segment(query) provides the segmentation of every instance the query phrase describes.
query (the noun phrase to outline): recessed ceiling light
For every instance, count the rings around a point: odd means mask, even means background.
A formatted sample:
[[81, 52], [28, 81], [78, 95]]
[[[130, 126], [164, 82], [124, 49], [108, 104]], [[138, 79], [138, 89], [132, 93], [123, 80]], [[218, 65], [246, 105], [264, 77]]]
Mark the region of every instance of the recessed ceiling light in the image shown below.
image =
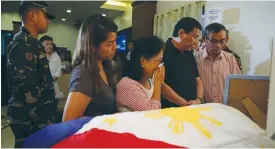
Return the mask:
[[70, 11], [68, 8], [67, 13], [71, 13], [71, 9]]
[[64, 18], [62, 18], [62, 21], [66, 21], [66, 19]]
[[102, 16], [106, 16], [106, 14], [102, 14]]
[[110, 0], [108, 0], [103, 4], [112, 5], [125, 7], [127, 4], [123, 2], [116, 1]]

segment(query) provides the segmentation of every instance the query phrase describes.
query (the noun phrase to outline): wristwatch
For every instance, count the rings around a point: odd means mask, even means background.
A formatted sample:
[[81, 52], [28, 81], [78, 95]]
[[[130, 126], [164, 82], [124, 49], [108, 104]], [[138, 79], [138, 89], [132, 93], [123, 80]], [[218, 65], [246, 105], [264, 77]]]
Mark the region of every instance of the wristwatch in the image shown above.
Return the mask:
[[203, 98], [199, 97], [195, 98], [198, 99], [201, 101], [201, 104], [205, 103], [204, 102]]

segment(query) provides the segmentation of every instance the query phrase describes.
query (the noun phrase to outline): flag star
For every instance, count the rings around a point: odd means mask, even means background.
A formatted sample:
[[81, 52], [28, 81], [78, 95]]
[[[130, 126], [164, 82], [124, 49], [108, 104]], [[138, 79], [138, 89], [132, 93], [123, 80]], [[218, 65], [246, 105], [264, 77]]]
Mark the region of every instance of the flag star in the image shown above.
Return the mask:
[[108, 123], [111, 128], [112, 126], [116, 121], [116, 118], [105, 118], [103, 122]]

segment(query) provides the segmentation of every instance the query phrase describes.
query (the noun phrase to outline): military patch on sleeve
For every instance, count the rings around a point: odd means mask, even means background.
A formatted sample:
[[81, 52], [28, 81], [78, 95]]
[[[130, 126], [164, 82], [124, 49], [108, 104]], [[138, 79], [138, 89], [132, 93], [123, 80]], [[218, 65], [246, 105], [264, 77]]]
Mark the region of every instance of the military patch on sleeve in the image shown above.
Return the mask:
[[23, 74], [24, 70], [19, 70], [18, 73]]
[[30, 52], [26, 52], [25, 54], [25, 58], [28, 60], [33, 60], [33, 53]]
[[47, 56], [45, 54], [41, 52], [39, 56], [40, 59], [45, 58]]

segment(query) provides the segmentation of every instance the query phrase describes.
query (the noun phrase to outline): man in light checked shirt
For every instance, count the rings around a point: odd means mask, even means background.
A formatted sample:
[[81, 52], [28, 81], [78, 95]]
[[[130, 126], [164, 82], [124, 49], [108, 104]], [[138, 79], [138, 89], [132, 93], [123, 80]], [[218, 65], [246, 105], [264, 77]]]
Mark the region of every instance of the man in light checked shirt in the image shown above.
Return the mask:
[[210, 102], [223, 103], [223, 95], [225, 84], [225, 79], [228, 74], [241, 74], [241, 72], [237, 62], [234, 56], [230, 53], [223, 51], [223, 47], [224, 48], [229, 38], [227, 34], [228, 34], [227, 29], [221, 24], [217, 23], [213, 23], [208, 25], [205, 29], [204, 34], [204, 38], [205, 48], [195, 53], [195, 56], [200, 76], [202, 81], [204, 93], [204, 98], [206, 102]]

